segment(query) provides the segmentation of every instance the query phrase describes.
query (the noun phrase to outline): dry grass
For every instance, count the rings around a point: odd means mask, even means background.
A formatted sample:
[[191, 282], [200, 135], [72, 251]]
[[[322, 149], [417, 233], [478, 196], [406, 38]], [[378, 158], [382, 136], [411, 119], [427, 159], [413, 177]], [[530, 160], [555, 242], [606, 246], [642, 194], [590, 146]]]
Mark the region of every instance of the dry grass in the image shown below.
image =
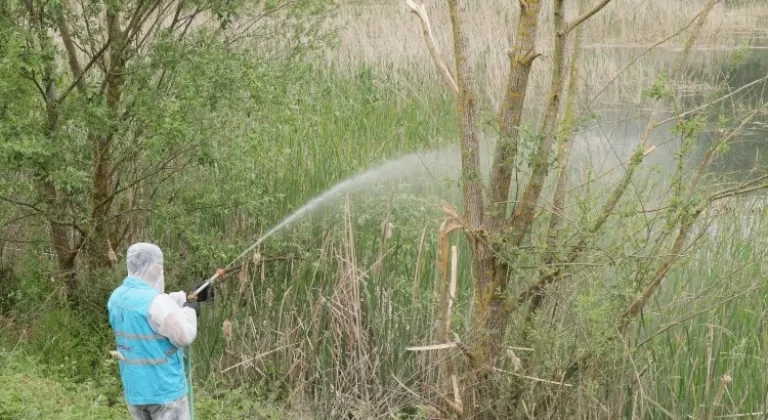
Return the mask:
[[[341, 48], [326, 55], [329, 64], [342, 69], [355, 71], [363, 64], [388, 73], [405, 74], [420, 82], [443, 87], [427, 51], [417, 18], [407, 12], [404, 2], [389, 2], [385, 4], [345, 4], [341, 6]], [[615, 0], [585, 25], [586, 50], [583, 56], [583, 87], [588, 92], [602, 88], [642, 49], [677, 32], [695, 17], [704, 1], [646, 0]], [[519, 9], [514, 1], [486, 0], [465, 19], [473, 47], [471, 55], [479, 71], [479, 87], [495, 108], [499, 90], [504, 86], [508, 65], [507, 52]], [[768, 17], [768, 7], [757, 0], [739, 7], [717, 4], [699, 39], [700, 48], [719, 50], [698, 59], [721, 60], [728, 50], [756, 36]], [[642, 88], [647, 87], [658, 72], [659, 57], [656, 53], [648, 59], [640, 59], [606, 91], [600, 103], [639, 102]], [[539, 31], [538, 50], [544, 54], [534, 65], [529, 91], [534, 102], [545, 93], [549, 83], [548, 77], [552, 44], [552, 23], [551, 2], [546, 1], [542, 11], [543, 25]], [[451, 68], [449, 18], [445, 2], [429, 1], [426, 4], [439, 46]], [[683, 32], [662, 46], [661, 56], [668, 55], [687, 34]], [[575, 2], [570, 2], [569, 16], [575, 15]]]

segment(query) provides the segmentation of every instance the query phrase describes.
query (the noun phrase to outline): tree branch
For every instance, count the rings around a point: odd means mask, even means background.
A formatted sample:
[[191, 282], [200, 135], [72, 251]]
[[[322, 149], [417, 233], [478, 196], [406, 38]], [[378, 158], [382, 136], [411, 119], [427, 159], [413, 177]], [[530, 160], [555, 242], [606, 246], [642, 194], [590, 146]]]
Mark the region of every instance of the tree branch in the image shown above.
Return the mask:
[[172, 20], [171, 23], [168, 28], [169, 28], [169, 32], [173, 33], [175, 30], [177, 24], [178, 24], [181, 12], [184, 6], [184, 0], [179, 0]]
[[706, 168], [713, 159], [716, 152], [720, 146], [727, 144], [736, 137], [737, 134], [750, 122], [751, 122], [756, 115], [768, 107], [768, 104], [756, 109], [743, 119], [737, 128], [727, 135], [724, 136], [710, 146], [698, 164], [689, 185], [696, 186], [704, 175]]
[[423, 34], [425, 40], [430, 54], [435, 64], [452, 93], [456, 99], [459, 95], [459, 88], [453, 76], [442, 58], [441, 54], [434, 37], [427, 13], [426, 7], [422, 4], [417, 4], [412, 0], [405, 0], [411, 12], [418, 16], [422, 26]]
[[671, 269], [681, 257], [681, 251], [686, 241], [691, 228], [698, 215], [703, 211], [703, 207], [700, 207], [692, 214], [688, 220], [682, 222], [680, 228], [678, 235], [667, 256], [658, 268], [652, 282], [648, 284], [641, 295], [637, 298], [633, 302], [621, 316], [619, 324], [619, 330], [621, 334], [625, 333], [630, 321], [636, 316], [645, 305]]
[[123, 192], [154, 176], [167, 168], [167, 166], [171, 161], [180, 156], [197, 148], [197, 146], [190, 147], [191, 148], [177, 152], [165, 160], [159, 165], [130, 183], [114, 191], [94, 207], [93, 211], [97, 210], [108, 203], [118, 195]]
[[590, 10], [584, 13], [572, 21], [567, 24], [564, 34], [568, 34], [570, 32], [597, 13], [605, 7], [612, 0], [602, 0], [600, 3]]
[[85, 67], [76, 77], [76, 78], [67, 88], [57, 100], [58, 103], [62, 103], [73, 89], [77, 87], [82, 93], [86, 93], [86, 87], [84, 81], [84, 77], [103, 55], [111, 44], [111, 38], [108, 38], [104, 45], [100, 49], [89, 61]]
[[259, 15], [246, 24], [244, 28], [238, 27], [233, 37], [225, 41], [226, 45], [230, 46], [243, 39], [253, 36], [258, 31], [256, 30], [251, 31], [251, 28], [264, 19], [296, 3], [297, 2], [293, 1], [287, 1], [278, 6], [274, 7], [270, 12], [266, 12]]
[[[638, 60], [651, 51], [687, 30], [691, 26], [694, 24], [705, 11], [703, 10], [698, 13], [681, 28], [672, 34], [650, 46], [635, 56], [619, 71], [615, 74], [613, 78], [606, 83], [596, 94], [592, 96], [583, 109], [586, 110], [591, 109], [591, 106], [597, 98], [601, 96], [609, 86], [618, 79], [618, 77], [634, 65]], [[580, 113], [577, 119], [583, 115]]]
[[36, 205], [38, 204], [32, 204], [18, 200], [3, 196], [0, 196], [0, 200], [13, 204], [14, 204], [31, 209], [41, 214], [45, 214], [45, 212]]
[[[764, 183], [748, 187], [746, 186], [741, 186], [719, 192], [710, 196], [707, 200], [708, 203], [712, 203], [720, 200], [733, 197], [738, 195], [742, 195], [759, 190], [768, 188], [768, 182], [764, 182]], [[759, 182], [768, 180], [768, 174], [760, 177], [755, 180], [749, 182], [748, 184], [754, 184]]]
[[125, 40], [128, 44], [130, 38], [134, 35], [134, 31], [139, 31], [139, 23], [144, 14], [143, 9], [146, 4], [147, 0], [138, 0], [135, 8], [127, 24], [122, 33], [121, 38]]
[[[144, 35], [140, 40], [136, 37], [135, 53], [139, 53], [143, 47], [145, 43], [155, 31], [161, 21], [163, 21], [166, 16], [166, 14], [173, 4], [171, 2], [157, 13], [156, 12], [156, 16], [152, 23]], [[142, 24], [142, 27], [146, 21], [150, 15], [147, 15], [147, 17]]]
[[47, 96], [45, 92], [45, 91], [40, 83], [32, 72], [28, 72], [22, 69], [21, 74], [22, 77], [32, 81], [43, 98], [44, 102], [47, 98]]
[[136, 52], [152, 32], [154, 30], [156, 23], [160, 20], [167, 8], [163, 9], [158, 15], [157, 18], [147, 31], [147, 32], [140, 42], [138, 40], [138, 36], [141, 29], [155, 10], [159, 7], [163, 0], [157, 0], [151, 4], [145, 12], [139, 10], [138, 6], [134, 16], [136, 20], [135, 22], [133, 18], [130, 25], [126, 27], [123, 33], [124, 39], [124, 51], [131, 42], [138, 41], [135, 50]]
[[[84, 231], [79, 225], [74, 222], [66, 222], [48, 217], [48, 212], [38, 207], [37, 204], [32, 204], [18, 200], [3, 196], [0, 196], [0, 201], [4, 201], [13, 204], [28, 208], [35, 211], [35, 214], [44, 217], [48, 222], [53, 223], [58, 225], [71, 227], [81, 233], [84, 233]], [[32, 216], [32, 214], [29, 214], [25, 216]]]
[[[574, 138], [574, 110], [579, 91], [579, 63], [581, 54], [583, 35], [583, 27], [577, 27], [574, 36], [573, 51], [571, 59], [566, 101], [561, 122], [562, 128], [558, 136], [559, 137], [557, 158], [558, 164], [558, 171], [552, 203], [553, 210], [547, 235], [547, 246], [555, 249], [562, 221], [566, 199], [566, 194], [568, 175], [568, 170]], [[584, 10], [586, 0], [579, 0], [579, 13]]]
[[184, 39], [189, 29], [196, 18], [203, 10], [202, 8], [198, 6], [193, 13], [186, 17], [181, 20], [186, 20], [186, 22], [184, 27], [181, 33], [178, 38], [178, 40], [180, 40]]
[[692, 114], [710, 107], [727, 99], [732, 97], [738, 93], [744, 90], [754, 86], [760, 83], [768, 81], [768, 73], [767, 75], [744, 85], [718, 98], [707, 103], [674, 116], [661, 121], [656, 124], [654, 128], [658, 127], [673, 121]]
[[[82, 82], [82, 78], [83, 72], [77, 57], [77, 50], [73, 39], [68, 27], [64, 11], [64, 5], [57, 12], [57, 22], [63, 43], [67, 52], [70, 68], [75, 79], [75, 85], [78, 85], [81, 91], [85, 91], [85, 86]], [[67, 91], [64, 96], [69, 93]]]

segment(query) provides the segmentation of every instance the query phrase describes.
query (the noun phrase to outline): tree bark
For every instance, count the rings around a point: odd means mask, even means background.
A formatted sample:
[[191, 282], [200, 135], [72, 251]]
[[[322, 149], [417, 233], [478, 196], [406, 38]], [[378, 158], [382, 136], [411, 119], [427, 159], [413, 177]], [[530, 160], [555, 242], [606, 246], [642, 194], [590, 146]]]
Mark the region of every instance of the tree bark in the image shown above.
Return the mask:
[[[571, 59], [566, 102], [562, 120], [562, 128], [558, 135], [558, 174], [552, 202], [552, 214], [547, 236], [547, 244], [550, 250], [555, 247], [563, 218], [563, 214], [566, 201], [566, 190], [568, 182], [568, 170], [574, 138], [574, 110], [579, 93], [579, 62], [581, 54], [583, 33], [582, 26], [577, 26], [574, 35], [573, 50]], [[585, 0], [579, 0], [579, 14], [585, 13]]]
[[455, 64], [458, 73], [456, 79], [459, 90], [459, 97], [457, 103], [457, 110], [460, 120], [462, 172], [463, 182], [463, 199], [465, 206], [465, 212], [472, 228], [476, 230], [481, 228], [483, 221], [484, 211], [483, 189], [480, 171], [478, 132], [477, 97], [475, 71], [467, 56], [468, 52], [468, 39], [462, 25], [462, 16], [466, 7], [462, 0], [449, 0], [450, 17], [452, 22]]
[[517, 27], [514, 47], [509, 54], [510, 60], [510, 68], [499, 120], [499, 139], [496, 146], [493, 161], [489, 187], [490, 200], [489, 231], [496, 232], [501, 226], [507, 215], [511, 181], [518, 149], [519, 137], [519, 128], [524, 107], [530, 72], [533, 62], [538, 55], [535, 51], [535, 43], [537, 34], [541, 5], [539, 0], [520, 0], [520, 15]]
[[[59, 195], [56, 186], [48, 177], [46, 168], [42, 168], [40, 179], [40, 189], [47, 208], [47, 213], [51, 242], [57, 257], [59, 277], [64, 279], [68, 297], [77, 296], [78, 284], [76, 273], [76, 258], [79, 251], [75, 245], [71, 227], [61, 222], [66, 218], [67, 198]], [[45, 64], [42, 81], [44, 88], [44, 95], [46, 114], [46, 120], [45, 135], [52, 144], [56, 142], [56, 133], [59, 127], [60, 115], [60, 107], [57, 99], [55, 75], [55, 63], [51, 60]], [[50, 40], [47, 35], [42, 32], [41, 26], [39, 35], [42, 49]]]
[[535, 208], [537, 204], [547, 176], [549, 167], [549, 160], [555, 139], [555, 135], [557, 127], [557, 120], [564, 83], [563, 78], [565, 58], [566, 25], [564, 17], [564, 0], [554, 0], [554, 12], [555, 36], [552, 69], [552, 77], [548, 105], [541, 126], [543, 137], [532, 163], [533, 169], [530, 179], [523, 193], [520, 203], [512, 217], [511, 228], [512, 237], [511, 244], [518, 247], [526, 235], [533, 220]]
[[112, 235], [110, 213], [113, 200], [111, 176], [111, 144], [117, 128], [122, 91], [125, 80], [124, 74], [126, 61], [125, 56], [126, 52], [125, 35], [121, 29], [119, 12], [110, 8], [107, 12], [107, 28], [111, 44], [109, 48], [109, 69], [106, 75], [106, 104], [110, 114], [110, 126], [105, 135], [91, 135], [93, 146], [92, 158], [93, 164], [93, 173], [91, 195], [92, 214], [91, 219], [91, 232], [88, 244], [89, 263], [95, 268], [106, 267], [110, 265], [109, 253], [111, 246], [109, 239]]

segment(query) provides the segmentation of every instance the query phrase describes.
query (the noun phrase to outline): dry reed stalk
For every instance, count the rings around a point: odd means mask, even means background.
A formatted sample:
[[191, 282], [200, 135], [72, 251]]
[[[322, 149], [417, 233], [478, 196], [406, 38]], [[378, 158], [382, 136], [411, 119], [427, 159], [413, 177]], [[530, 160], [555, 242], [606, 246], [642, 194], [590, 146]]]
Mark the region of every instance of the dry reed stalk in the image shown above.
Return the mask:
[[381, 224], [381, 233], [377, 253], [377, 257], [372, 267], [371, 271], [374, 278], [378, 278], [380, 274], [384, 258], [388, 252], [386, 249], [388, 241], [391, 236], [394, 226], [390, 221], [392, 204], [390, 199], [384, 219]]
[[408, 351], [428, 351], [448, 349], [457, 347], [457, 345], [454, 341], [450, 343], [446, 343], [431, 345], [408, 347], [405, 349]]
[[449, 290], [449, 297], [446, 322], [446, 333], [448, 334], [452, 333], [451, 326], [452, 309], [456, 299], [456, 293], [458, 272], [458, 253], [457, 246], [453, 245], [451, 248], [451, 270]]
[[728, 385], [732, 380], [732, 378], [728, 372], [721, 377], [719, 388], [712, 405], [712, 410], [709, 417], [711, 419], [715, 409], [720, 403], [725, 393], [726, 389]]
[[706, 370], [707, 368], [705, 383], [705, 391], [704, 395], [708, 397], [709, 395], [712, 370], [712, 355], [714, 335], [713, 325], [709, 323], [708, 327], [707, 342], [706, 346], [707, 348], [707, 357]]
[[335, 351], [333, 352], [334, 366], [337, 371], [337, 392], [355, 397], [367, 402], [372, 402], [369, 386], [374, 378], [377, 359], [370, 346], [367, 332], [363, 325], [363, 309], [361, 305], [362, 297], [360, 287], [363, 281], [363, 275], [358, 266], [355, 248], [355, 241], [351, 218], [350, 204], [348, 198], [345, 205], [343, 240], [339, 262], [339, 279], [334, 289], [331, 305], [331, 329], [334, 341]]
[[[440, 342], [447, 343], [449, 335], [448, 328], [448, 308], [449, 304], [448, 299], [448, 263], [449, 235], [450, 231], [445, 228], [449, 220], [445, 220], [441, 226], [439, 234], [439, 245], [440, 249], [439, 258], [439, 271], [440, 275], [439, 296], [440, 302], [439, 306], [440, 310], [438, 318], [439, 338]], [[446, 352], [439, 351], [437, 355], [439, 361], [438, 372], [438, 381], [442, 381], [446, 377], [448, 370]]]
[[412, 297], [414, 302], [417, 302], [419, 298], [419, 292], [420, 276], [424, 244], [427, 226], [425, 226], [422, 233], [417, 253], [417, 257], [414, 269], [414, 272], [412, 284]]
[[222, 330], [224, 342], [224, 351], [220, 361], [220, 371], [224, 371], [234, 364], [234, 360], [233, 337], [233, 332], [232, 323], [229, 319], [225, 319], [222, 324]]
[[238, 273], [238, 286], [237, 293], [233, 301], [232, 306], [233, 317], [236, 317], [240, 307], [246, 305], [247, 305], [247, 300], [246, 289], [249, 283], [250, 278], [248, 265], [247, 263], [242, 265], [240, 270]]
[[[446, 322], [446, 330], [448, 333], [452, 333], [451, 325], [452, 309], [456, 299], [456, 294], [458, 271], [458, 251], [457, 246], [451, 246], [451, 271], [449, 291], [449, 298]], [[455, 403], [454, 408], [459, 414], [463, 413], [463, 408], [462, 399], [460, 394], [457, 376], [456, 374], [457, 370], [455, 359], [451, 357], [449, 365], [451, 381], [453, 387], [454, 403]]]
[[[440, 263], [440, 313], [439, 317], [440, 343], [447, 343], [451, 341], [452, 336], [450, 328], [450, 314], [452, 303], [454, 296], [449, 296], [449, 276], [452, 277], [449, 271], [449, 258], [450, 234], [454, 231], [461, 228], [462, 224], [457, 219], [458, 215], [446, 212], [447, 217], [444, 220], [439, 229]], [[449, 377], [448, 355], [441, 351], [437, 356], [439, 359], [439, 373], [438, 381], [442, 381]], [[453, 293], [455, 296], [455, 288]]]
[[252, 357], [246, 359], [238, 363], [228, 367], [220, 372], [225, 373], [228, 371], [235, 369], [244, 365], [249, 365], [254, 363], [273, 353], [280, 351], [293, 346], [293, 344], [290, 344], [267, 351]]
[[[423, 28], [402, 16], [408, 11], [401, 3], [394, 2], [389, 4], [360, 6], [342, 5], [339, 15], [341, 43], [339, 50], [327, 51], [326, 58], [332, 65], [345, 71], [354, 71], [364, 64], [374, 68], [412, 76], [424, 84], [433, 81], [443, 84], [443, 78], [435, 78], [434, 63], [427, 48], [412, 48], [423, 40]], [[586, 55], [583, 89], [598, 90], [622, 67], [626, 54], [634, 54], [633, 49], [650, 44], [667, 36], [665, 29], [682, 27], [688, 19], [700, 10], [703, 0], [685, 1], [671, 1], [624, 0], [607, 5], [604, 11], [590, 19], [585, 28], [585, 39], [600, 40], [600, 45], [587, 45], [590, 50], [602, 49]], [[506, 53], [511, 43], [502, 34], [512, 34], [519, 15], [519, 8], [504, 0], [487, 0], [482, 6], [469, 9], [466, 14], [465, 25], [474, 46], [469, 53], [469, 59], [476, 66], [481, 66], [487, 70], [479, 81], [481, 93], [488, 95], [492, 106], [498, 107], [502, 98], [497, 97], [504, 87], [509, 63]], [[758, 2], [731, 8], [722, 2], [716, 6], [712, 17], [702, 29], [702, 44], [737, 46], [745, 39], [734, 32], [734, 28], [763, 28], [761, 21], [768, 16], [768, 11]], [[553, 20], [550, 2], [545, 2], [542, 11], [542, 35], [537, 49], [544, 54], [544, 59], [534, 65], [529, 92], [531, 104], [540, 106], [545, 102], [550, 78], [544, 69], [551, 54]], [[637, 102], [641, 99], [641, 90], [651, 82], [658, 67], [642, 63], [606, 92], [605, 101], [616, 103], [619, 99]], [[449, 15], [444, 2], [429, 2], [425, 5], [431, 26], [438, 28], [449, 26]], [[451, 33], [434, 33], [436, 47], [445, 49], [451, 46]], [[565, 13], [570, 17], [576, 14], [575, 4], [569, 3]], [[682, 35], [669, 40], [672, 45], [681, 43]]]

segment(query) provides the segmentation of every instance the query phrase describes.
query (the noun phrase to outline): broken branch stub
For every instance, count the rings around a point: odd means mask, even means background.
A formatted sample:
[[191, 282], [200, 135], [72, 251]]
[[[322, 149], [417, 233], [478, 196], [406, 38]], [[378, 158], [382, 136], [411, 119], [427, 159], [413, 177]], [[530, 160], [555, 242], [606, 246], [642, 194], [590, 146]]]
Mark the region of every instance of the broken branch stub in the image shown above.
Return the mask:
[[442, 56], [433, 34], [426, 8], [423, 4], [418, 4], [411, 0], [406, 0], [406, 4], [412, 13], [418, 17], [421, 23], [425, 41], [431, 57], [452, 93], [457, 98], [459, 94], [459, 88], [453, 76], [443, 60]]

